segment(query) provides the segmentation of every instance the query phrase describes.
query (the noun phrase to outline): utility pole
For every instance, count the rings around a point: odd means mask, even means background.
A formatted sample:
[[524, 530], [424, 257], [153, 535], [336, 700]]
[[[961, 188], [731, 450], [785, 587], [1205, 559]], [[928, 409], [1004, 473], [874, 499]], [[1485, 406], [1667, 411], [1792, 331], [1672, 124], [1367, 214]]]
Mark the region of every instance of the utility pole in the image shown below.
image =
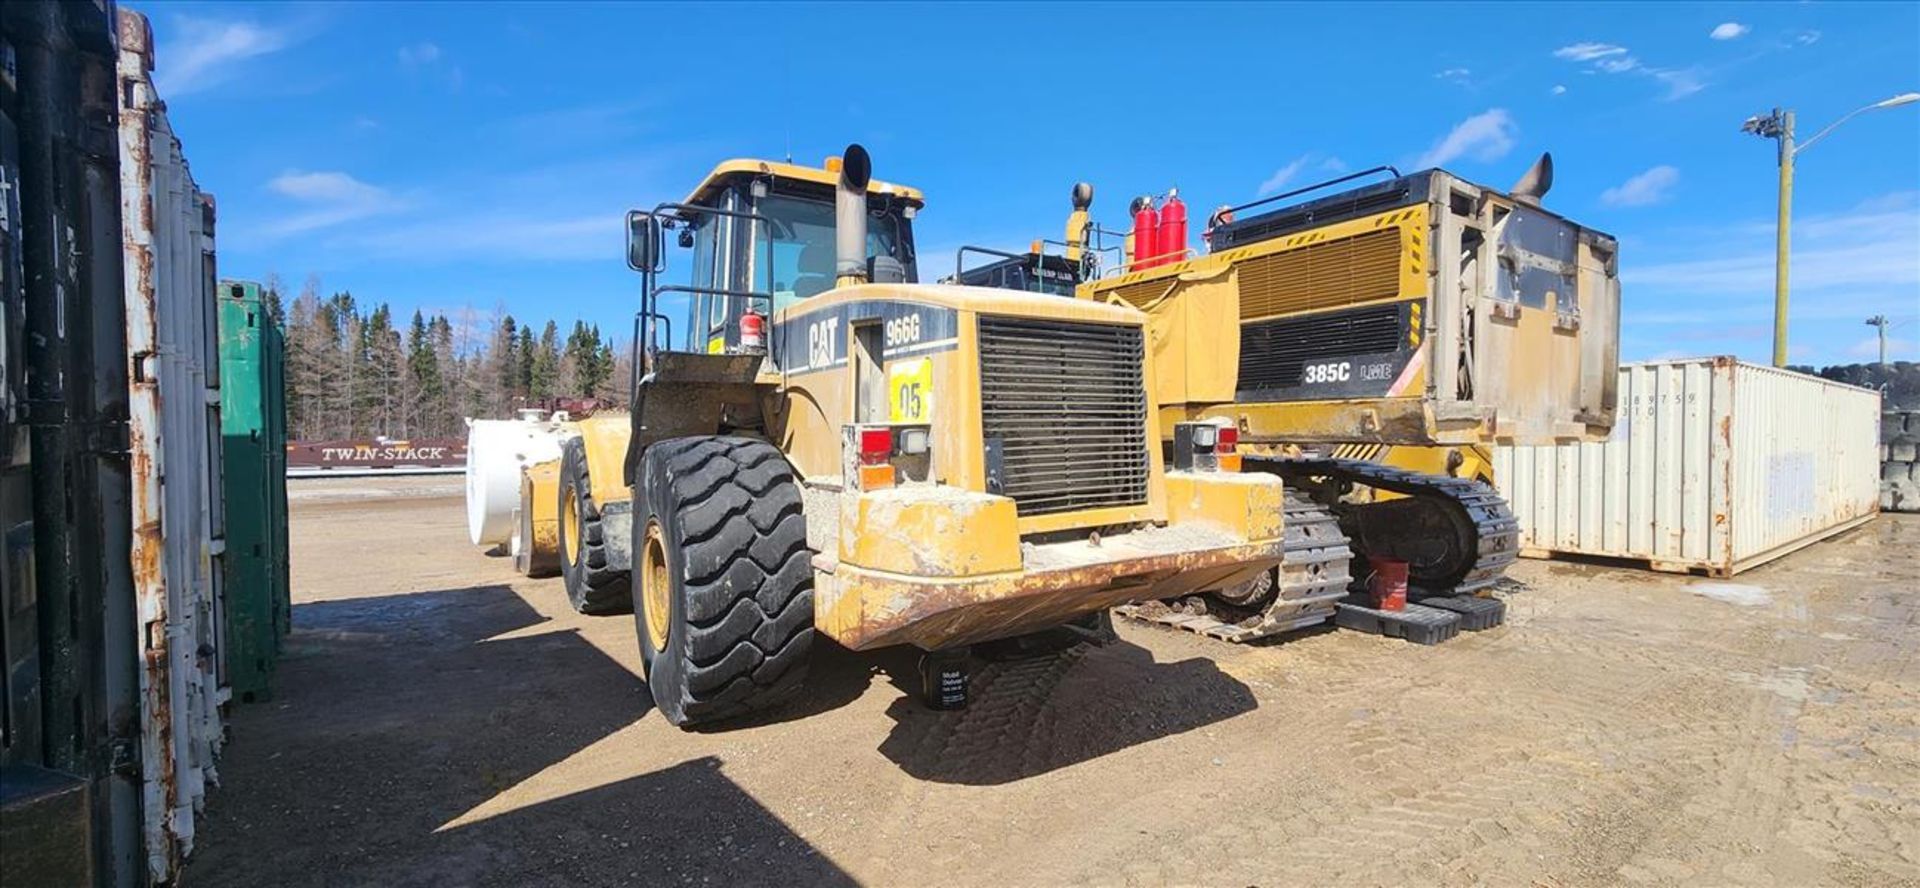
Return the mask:
[[1800, 145], [1795, 144], [1795, 113], [1775, 107], [1768, 117], [1750, 117], [1742, 126], [1742, 131], [1761, 137], [1777, 141], [1779, 169], [1773, 363], [1777, 368], [1787, 365], [1787, 333], [1790, 221], [1795, 156], [1798, 152], [1811, 146], [1845, 122], [1864, 112], [1920, 102], [1920, 92], [1897, 95], [1846, 114]]
[[1775, 108], [1775, 116], [1783, 122], [1778, 137], [1779, 158], [1778, 162], [1779, 172], [1776, 249], [1775, 315], [1773, 345], [1773, 366], [1787, 367], [1787, 325], [1789, 294], [1789, 268], [1790, 222], [1795, 153], [1794, 140], [1795, 115], [1791, 109], [1783, 112]]
[[1878, 343], [1879, 365], [1883, 370], [1887, 365], [1887, 349], [1886, 330], [1889, 322], [1885, 315], [1877, 315], [1866, 320], [1865, 324], [1878, 327]]

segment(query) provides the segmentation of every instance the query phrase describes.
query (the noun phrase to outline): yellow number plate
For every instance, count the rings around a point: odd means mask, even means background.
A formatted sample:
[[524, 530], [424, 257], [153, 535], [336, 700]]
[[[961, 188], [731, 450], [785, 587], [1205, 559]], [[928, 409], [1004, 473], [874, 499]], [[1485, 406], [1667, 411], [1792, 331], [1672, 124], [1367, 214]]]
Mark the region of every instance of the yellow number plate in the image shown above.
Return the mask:
[[889, 421], [893, 423], [925, 424], [930, 422], [933, 410], [932, 361], [929, 357], [891, 363], [888, 367], [889, 404]]

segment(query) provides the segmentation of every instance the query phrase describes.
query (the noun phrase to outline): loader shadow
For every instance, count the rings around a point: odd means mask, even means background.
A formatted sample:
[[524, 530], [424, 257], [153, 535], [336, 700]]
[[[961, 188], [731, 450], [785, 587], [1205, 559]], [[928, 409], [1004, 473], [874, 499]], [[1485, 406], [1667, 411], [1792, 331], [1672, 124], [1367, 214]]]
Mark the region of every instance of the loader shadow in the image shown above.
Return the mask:
[[[231, 735], [187, 877], [205, 884], [386, 884], [410, 872], [429, 882], [490, 882], [516, 871], [539, 877], [558, 861], [600, 857], [612, 875], [594, 881], [626, 881], [626, 861], [644, 852], [617, 853], [615, 822], [598, 820], [583, 805], [637, 812], [645, 805], [698, 809], [702, 799], [660, 795], [669, 788], [709, 793], [736, 816], [742, 831], [780, 843], [771, 815], [752, 816], [717, 772], [662, 772], [508, 814], [448, 833], [469, 837], [454, 842], [435, 832], [513, 786], [641, 719], [652, 706], [643, 685], [632, 672], [569, 629], [539, 630], [546, 619], [505, 585], [486, 586], [300, 604], [277, 673], [273, 700], [230, 710]], [[666, 860], [707, 849], [652, 848], [643, 853]]]
[[[579, 884], [651, 884], [697, 882], [721, 885], [850, 885], [858, 884], [725, 775], [719, 758], [708, 756], [522, 808], [439, 833], [417, 867], [388, 871], [385, 883], [432, 885], [467, 882]], [[449, 869], [448, 862], [467, 862], [469, 870]]]
[[929, 710], [919, 699], [917, 669], [888, 670], [889, 677], [909, 694], [893, 702], [887, 712], [896, 725], [879, 751], [915, 778], [941, 783], [993, 786], [1018, 781], [1227, 720], [1257, 708], [1258, 702], [1247, 685], [1220, 671], [1211, 659], [1197, 658], [1168, 663], [1156, 662], [1148, 650], [1123, 640], [1103, 646], [1084, 645], [1059, 655], [983, 664], [972, 675], [969, 707], [952, 713]]

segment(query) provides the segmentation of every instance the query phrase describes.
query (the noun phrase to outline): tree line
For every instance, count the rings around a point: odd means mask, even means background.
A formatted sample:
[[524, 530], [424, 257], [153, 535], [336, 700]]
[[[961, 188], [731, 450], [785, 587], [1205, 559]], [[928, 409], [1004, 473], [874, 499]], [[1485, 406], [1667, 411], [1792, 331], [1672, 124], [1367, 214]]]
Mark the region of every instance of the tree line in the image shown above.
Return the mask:
[[593, 398], [624, 405], [630, 361], [626, 348], [603, 336], [598, 327], [576, 320], [566, 333], [555, 320], [525, 324], [501, 310], [484, 320], [416, 310], [409, 319], [397, 319], [388, 304], [364, 305], [344, 289], [322, 297], [318, 278], [310, 278], [289, 305], [278, 281], [270, 278], [264, 292], [268, 313], [281, 323], [285, 344], [284, 390], [289, 437], [294, 440], [386, 437], [401, 438], [465, 437], [465, 418], [505, 418], [521, 407], [544, 405], [563, 398]]

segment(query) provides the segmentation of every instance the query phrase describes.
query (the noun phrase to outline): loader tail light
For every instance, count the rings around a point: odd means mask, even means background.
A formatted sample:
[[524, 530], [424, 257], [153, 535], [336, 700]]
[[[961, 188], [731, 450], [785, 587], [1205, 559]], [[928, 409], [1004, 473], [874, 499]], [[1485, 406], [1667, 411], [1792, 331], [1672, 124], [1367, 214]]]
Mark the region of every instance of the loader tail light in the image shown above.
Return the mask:
[[862, 428], [858, 434], [860, 463], [864, 466], [886, 465], [893, 452], [893, 430], [885, 427]]
[[885, 426], [848, 426], [844, 440], [845, 482], [854, 489], [867, 491], [891, 488], [896, 484], [896, 472], [891, 460], [894, 455], [895, 441], [893, 428]]
[[1242, 459], [1237, 450], [1238, 430], [1235, 426], [1204, 421], [1175, 423], [1172, 453], [1174, 470], [1207, 472], [1214, 471], [1240, 472]]
[[1215, 451], [1217, 470], [1228, 472], [1241, 472], [1242, 457], [1237, 451], [1238, 429], [1231, 426], [1221, 426], [1218, 432]]

